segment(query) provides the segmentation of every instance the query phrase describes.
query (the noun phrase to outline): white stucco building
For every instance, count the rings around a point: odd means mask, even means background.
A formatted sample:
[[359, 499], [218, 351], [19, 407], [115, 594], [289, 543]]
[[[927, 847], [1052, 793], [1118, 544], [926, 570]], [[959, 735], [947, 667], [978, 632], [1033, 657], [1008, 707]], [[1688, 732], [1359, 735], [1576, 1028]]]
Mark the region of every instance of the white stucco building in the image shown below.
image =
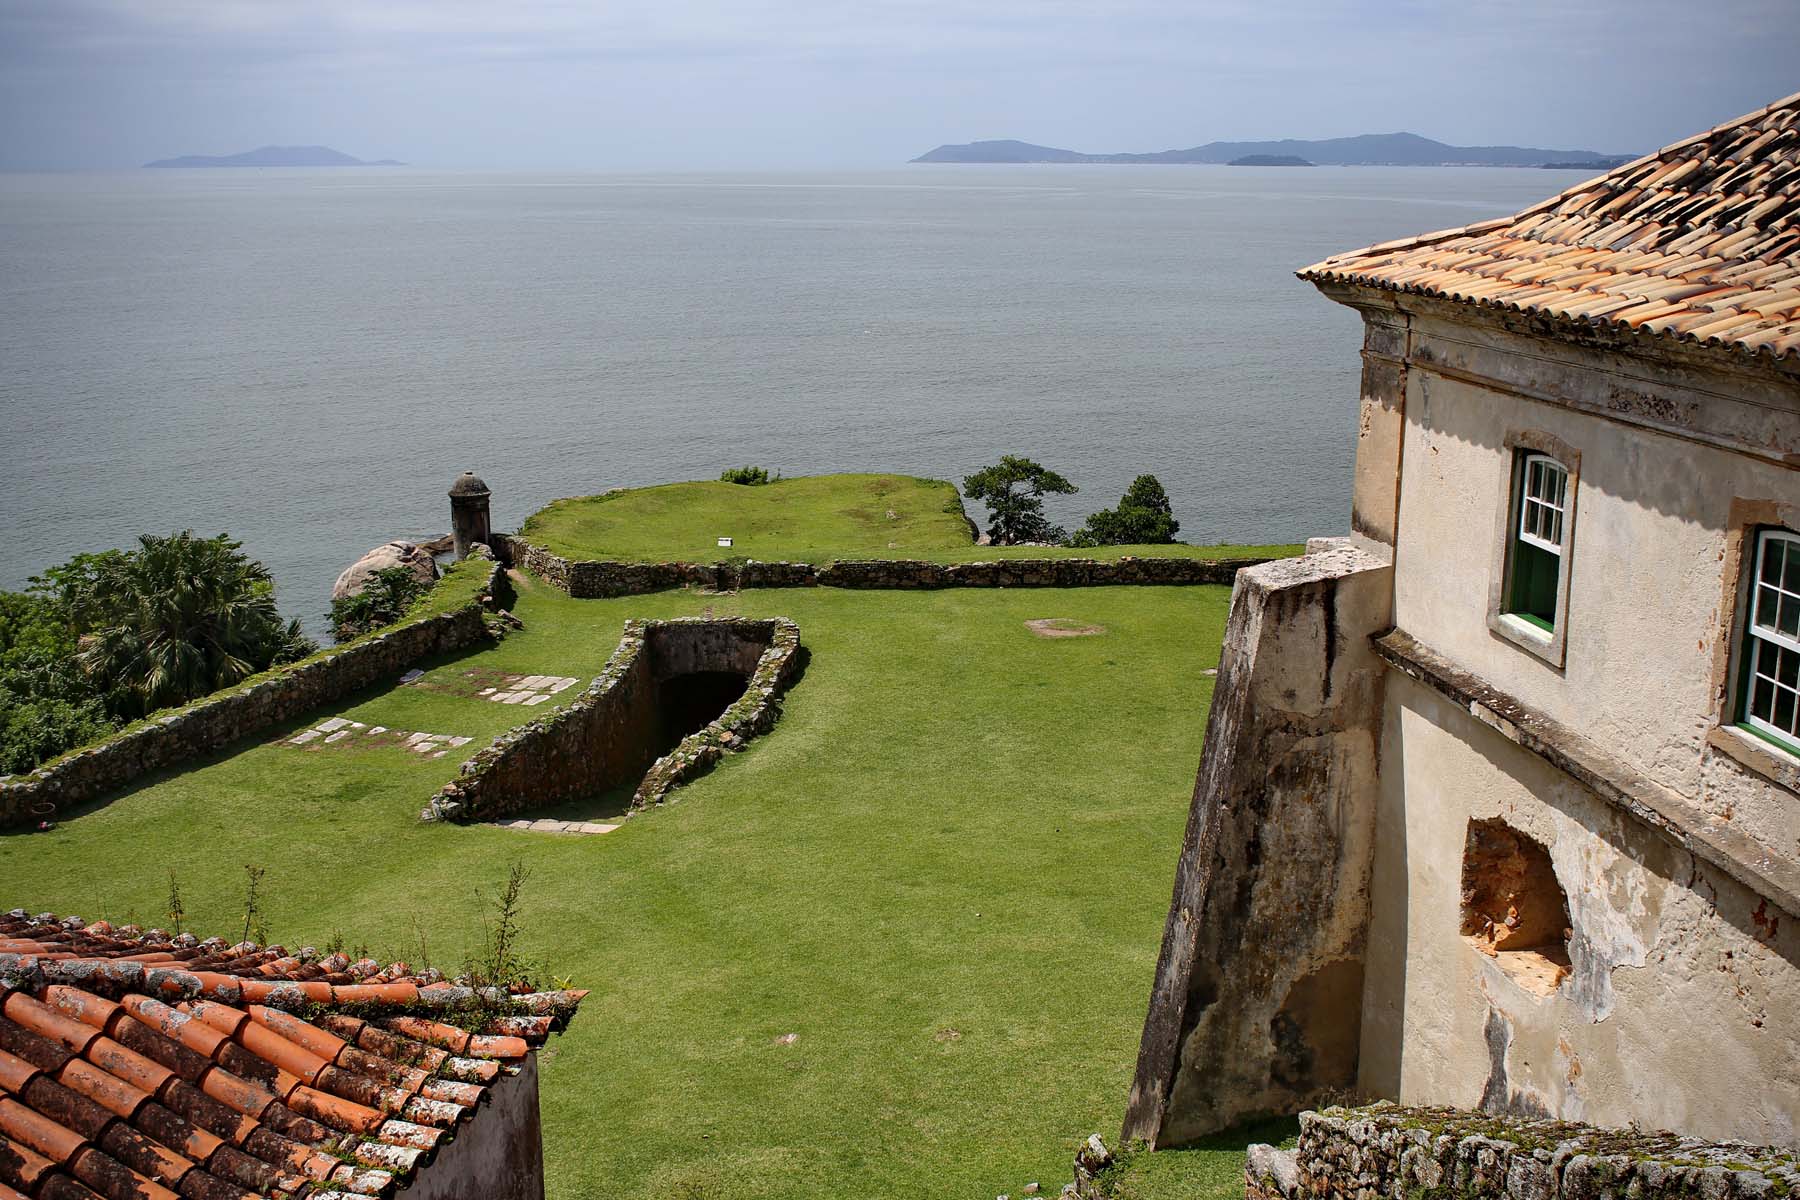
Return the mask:
[[1585, 182], [1518, 215], [1333, 257], [1300, 273], [1366, 322], [1351, 535], [1241, 575], [1125, 1134], [1175, 1146], [1257, 1112], [1297, 1109], [1334, 1093], [1511, 1110], [1774, 1144], [1800, 1143], [1800, 95]]

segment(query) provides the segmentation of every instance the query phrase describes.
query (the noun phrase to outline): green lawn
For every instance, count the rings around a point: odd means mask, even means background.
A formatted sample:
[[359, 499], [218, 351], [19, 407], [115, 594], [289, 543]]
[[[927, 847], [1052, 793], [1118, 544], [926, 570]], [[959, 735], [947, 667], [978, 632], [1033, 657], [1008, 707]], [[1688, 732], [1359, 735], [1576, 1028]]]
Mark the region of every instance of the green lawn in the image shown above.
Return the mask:
[[1253, 1122], [1203, 1140], [1191, 1148], [1150, 1153], [1129, 1151], [1119, 1154], [1117, 1166], [1106, 1174], [1104, 1184], [1109, 1200], [1243, 1200], [1245, 1149], [1252, 1142], [1262, 1142], [1292, 1148], [1298, 1136], [1298, 1118], [1284, 1117]]
[[[551, 973], [593, 990], [574, 1025], [544, 1053], [545, 1138], [552, 1199], [993, 1196], [1039, 1180], [1054, 1195], [1080, 1138], [1119, 1128], [1198, 756], [1228, 597], [1226, 587], [908, 592], [761, 591], [721, 597], [681, 592], [577, 602], [540, 583], [523, 588], [514, 609], [528, 626], [496, 647], [435, 666], [424, 687], [377, 689], [333, 710], [367, 724], [487, 739], [524, 715], [468, 695], [469, 670], [591, 677], [613, 649], [623, 620], [712, 611], [794, 617], [813, 656], [776, 730], [679, 794], [679, 802], [592, 838], [416, 823], [416, 812], [478, 741], [441, 759], [352, 744], [309, 750], [256, 742], [176, 776], [153, 780], [46, 833], [0, 836], [7, 906], [162, 923], [172, 873], [195, 931], [240, 937], [244, 864], [267, 867], [263, 891], [271, 934], [291, 947], [332, 939], [454, 969], [480, 936], [476, 887], [498, 884], [515, 858], [528, 862], [525, 946]], [[1025, 620], [1059, 616], [1106, 627], [1103, 636], [1047, 640], [1028, 633]], [[1231, 1151], [1192, 1161], [1195, 1181], [1226, 1179]]]
[[[1187, 546], [1182, 544], [1091, 549], [975, 546], [954, 486], [947, 482], [894, 475], [840, 474], [783, 480], [759, 487], [713, 482], [676, 483], [556, 501], [527, 520], [520, 532], [526, 539], [568, 559], [713, 562], [730, 557], [823, 564], [841, 559], [912, 558], [943, 562], [1015, 558], [1088, 557], [1111, 559], [1127, 554], [1190, 557], [1271, 557], [1298, 553], [1299, 546]], [[720, 535], [733, 538], [730, 549], [716, 544]], [[969, 514], [979, 520], [983, 515], [978, 506]]]

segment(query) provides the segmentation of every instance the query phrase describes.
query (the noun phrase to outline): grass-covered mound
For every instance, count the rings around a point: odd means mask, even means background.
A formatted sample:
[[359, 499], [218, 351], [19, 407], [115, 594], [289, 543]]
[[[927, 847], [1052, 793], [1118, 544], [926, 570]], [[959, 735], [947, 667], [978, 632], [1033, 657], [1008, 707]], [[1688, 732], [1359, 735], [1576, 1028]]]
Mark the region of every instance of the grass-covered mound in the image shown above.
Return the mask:
[[[753, 487], [716, 481], [675, 483], [557, 501], [529, 519], [520, 532], [529, 540], [569, 559], [712, 562], [731, 557], [822, 563], [842, 558], [918, 557], [970, 546], [971, 540], [955, 489], [946, 482], [895, 475], [841, 474], [787, 479]], [[730, 549], [717, 546], [722, 535], [734, 539]]]
[[[1180, 544], [1070, 548], [976, 546], [955, 487], [944, 481], [885, 474], [838, 474], [787, 479], [756, 486], [704, 481], [661, 485], [556, 501], [527, 520], [519, 533], [531, 542], [571, 560], [714, 562], [731, 558], [812, 563], [817, 566], [848, 559], [920, 559], [939, 562], [1050, 557], [1118, 558], [1122, 555], [1200, 557], [1274, 557], [1298, 552], [1298, 546], [1192, 546]], [[729, 549], [717, 545], [722, 535], [734, 541]], [[981, 519], [979, 507], [968, 515]]]
[[[46, 834], [0, 836], [6, 905], [167, 926], [171, 876], [178, 882], [189, 929], [236, 939], [244, 928], [245, 863], [264, 867], [261, 919], [288, 948], [372, 939], [377, 956], [455, 967], [478, 946], [483, 909], [473, 892], [502, 882], [515, 859], [529, 865], [521, 951], [592, 995], [543, 1057], [544, 1131], [551, 1197], [782, 1199], [1019, 1194], [1034, 1179], [1054, 1194], [1082, 1137], [1119, 1127], [1202, 739], [1228, 597], [1226, 587], [921, 592], [753, 591], [729, 597], [680, 592], [575, 602], [545, 584], [524, 585], [515, 608], [527, 627], [492, 648], [435, 667], [424, 682], [356, 696], [334, 711], [368, 725], [479, 739], [440, 759], [355, 737], [313, 749], [258, 743], [136, 788]], [[553, 705], [526, 710], [480, 699], [481, 678], [506, 672], [591, 677], [616, 645], [623, 621], [706, 611], [794, 617], [812, 657], [777, 729], [679, 794], [679, 802], [587, 838], [416, 822], [419, 808], [482, 740]], [[1092, 637], [1040, 638], [1025, 623], [1051, 617], [1103, 629]], [[1225, 1159], [1203, 1164], [1223, 1193], [1234, 1166]]]

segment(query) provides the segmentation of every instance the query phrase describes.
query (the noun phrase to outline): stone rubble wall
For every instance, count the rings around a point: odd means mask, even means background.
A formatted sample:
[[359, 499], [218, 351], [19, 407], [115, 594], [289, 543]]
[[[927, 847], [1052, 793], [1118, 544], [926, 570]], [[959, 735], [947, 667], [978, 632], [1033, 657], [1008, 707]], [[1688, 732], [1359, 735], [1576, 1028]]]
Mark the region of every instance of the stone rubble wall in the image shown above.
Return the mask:
[[1612, 1130], [1571, 1123], [1443, 1108], [1406, 1108], [1384, 1103], [1362, 1108], [1302, 1113], [1298, 1144], [1292, 1152], [1252, 1145], [1246, 1162], [1246, 1200], [1428, 1200], [1432, 1198], [1532, 1200], [1770, 1200], [1800, 1191], [1800, 1161], [1792, 1151], [1629, 1130]]
[[[780, 716], [780, 699], [799, 674], [802, 661], [799, 627], [790, 620], [776, 619], [767, 623], [772, 626], [766, 646], [753, 666], [745, 692], [712, 723], [684, 739], [675, 749], [652, 765], [633, 796], [633, 810], [664, 803], [671, 790], [709, 771], [724, 754], [741, 749], [748, 740], [770, 730]], [[721, 623], [711, 622], [664, 622], [662, 632], [678, 635], [689, 625], [702, 635]]]
[[[661, 621], [627, 620], [620, 644], [595, 680], [568, 706], [504, 734], [463, 764], [459, 777], [436, 794], [421, 814], [423, 820], [493, 821], [524, 811], [592, 797], [640, 779], [632, 808], [662, 802], [668, 791], [709, 769], [724, 754], [771, 727], [779, 715], [779, 699], [799, 671], [799, 627], [785, 618], [685, 618]], [[658, 679], [704, 670], [748, 671], [747, 691], [710, 725], [687, 738], [665, 757], [651, 761], [656, 728]]]
[[1180, 586], [1232, 583], [1239, 569], [1271, 561], [1265, 558], [1200, 559], [1127, 556], [1113, 561], [1083, 558], [1009, 560], [945, 564], [916, 560], [844, 560], [818, 567], [805, 563], [747, 561], [642, 563], [566, 559], [514, 535], [494, 535], [493, 542], [502, 559], [544, 579], [576, 598], [608, 598], [692, 585], [718, 590], [822, 586], [855, 589], [936, 589], [960, 587], [1072, 587], [1133, 585]]
[[[272, 673], [254, 683], [216, 693], [185, 707], [133, 724], [108, 739], [60, 757], [27, 774], [0, 780], [0, 828], [52, 819], [78, 805], [108, 795], [147, 774], [208, 754], [284, 721], [315, 710], [368, 687], [394, 679], [420, 660], [466, 648], [488, 638], [482, 597], [452, 611], [403, 622]], [[484, 593], [490, 596], [504, 568], [495, 562]]]

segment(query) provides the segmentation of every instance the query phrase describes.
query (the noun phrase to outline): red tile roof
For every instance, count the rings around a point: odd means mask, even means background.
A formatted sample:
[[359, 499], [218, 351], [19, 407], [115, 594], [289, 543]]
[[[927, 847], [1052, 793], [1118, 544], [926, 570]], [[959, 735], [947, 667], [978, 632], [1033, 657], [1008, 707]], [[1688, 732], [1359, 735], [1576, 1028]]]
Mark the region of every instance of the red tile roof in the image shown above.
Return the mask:
[[1514, 216], [1339, 254], [1299, 271], [1299, 277], [1317, 282], [1346, 282], [1635, 331], [1776, 358], [1800, 358], [1800, 98], [1800, 93], [1576, 186]]
[[450, 984], [438, 973], [318, 953], [141, 930], [17, 910], [0, 917], [0, 1200], [337, 1200], [392, 1195], [476, 1114], [490, 1087], [571, 1018], [585, 991], [518, 993]]

